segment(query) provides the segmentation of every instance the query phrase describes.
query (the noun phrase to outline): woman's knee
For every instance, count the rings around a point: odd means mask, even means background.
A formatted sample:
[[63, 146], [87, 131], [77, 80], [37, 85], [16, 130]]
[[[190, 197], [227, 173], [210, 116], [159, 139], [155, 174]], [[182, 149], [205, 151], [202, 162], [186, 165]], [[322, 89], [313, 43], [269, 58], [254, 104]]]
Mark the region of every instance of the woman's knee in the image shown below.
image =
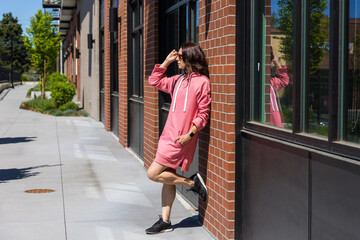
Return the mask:
[[150, 168], [147, 170], [147, 175], [150, 180], [157, 182], [158, 176], [158, 174]]

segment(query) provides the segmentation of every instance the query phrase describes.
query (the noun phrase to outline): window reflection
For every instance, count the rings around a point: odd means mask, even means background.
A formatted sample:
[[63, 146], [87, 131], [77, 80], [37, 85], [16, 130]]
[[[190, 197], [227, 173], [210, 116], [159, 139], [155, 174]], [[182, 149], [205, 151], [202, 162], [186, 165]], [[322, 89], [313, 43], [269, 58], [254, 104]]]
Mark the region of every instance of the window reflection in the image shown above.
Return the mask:
[[264, 10], [266, 22], [265, 29], [266, 36], [265, 41], [265, 100], [265, 116], [266, 122], [274, 126], [284, 128], [292, 129], [292, 70], [293, 48], [293, 23], [294, 5], [292, 1], [283, 1], [273, 0], [270, 5], [265, 5]]
[[328, 91], [329, 69], [329, 53], [330, 47], [329, 40], [330, 42], [329, 31], [330, 23], [329, 16], [330, 18], [329, 9], [330, 1], [324, 0], [310, 0], [309, 34], [307, 39], [308, 51], [308, 66], [307, 73], [308, 71], [307, 86], [307, 132], [319, 135], [328, 136]]
[[349, 3], [348, 33], [348, 65], [346, 97], [346, 109], [347, 115], [345, 114], [347, 119], [346, 140], [358, 143], [360, 143], [360, 2], [357, 0], [350, 0]]

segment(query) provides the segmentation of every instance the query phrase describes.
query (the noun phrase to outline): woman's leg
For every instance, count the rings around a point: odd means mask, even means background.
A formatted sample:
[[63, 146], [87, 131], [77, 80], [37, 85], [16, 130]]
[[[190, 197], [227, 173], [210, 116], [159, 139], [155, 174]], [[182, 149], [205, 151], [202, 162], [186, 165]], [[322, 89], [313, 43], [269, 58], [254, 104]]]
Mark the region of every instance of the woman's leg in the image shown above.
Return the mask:
[[170, 220], [170, 215], [172, 207], [176, 194], [176, 185], [184, 185], [190, 187], [192, 187], [194, 183], [193, 180], [184, 177], [176, 173], [176, 170], [164, 166], [155, 162], [153, 162], [149, 168], [147, 172], [149, 178], [153, 181], [163, 183], [162, 194], [162, 217], [164, 221], [169, 222]]
[[165, 222], [170, 222], [170, 217], [172, 206], [173, 203], [176, 195], [176, 186], [174, 185], [163, 184], [162, 193], [162, 217]]
[[184, 185], [190, 187], [192, 187], [194, 183], [191, 179], [184, 177], [176, 173], [176, 171], [167, 167], [157, 163], [154, 161], [149, 168], [147, 172], [148, 176], [149, 179], [153, 181], [158, 182], [169, 185]]

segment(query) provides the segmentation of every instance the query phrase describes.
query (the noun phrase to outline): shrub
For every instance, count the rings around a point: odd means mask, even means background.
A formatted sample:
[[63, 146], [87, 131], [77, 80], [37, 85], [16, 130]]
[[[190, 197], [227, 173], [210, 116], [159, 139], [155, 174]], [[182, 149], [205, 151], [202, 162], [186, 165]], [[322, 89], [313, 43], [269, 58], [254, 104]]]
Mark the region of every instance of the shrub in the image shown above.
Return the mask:
[[48, 76], [46, 85], [48, 86], [51, 91], [51, 89], [53, 84], [59, 82], [68, 82], [68, 80], [66, 76], [59, 73], [60, 72], [56, 72]]
[[[37, 86], [38, 90], [41, 91], [42, 91], [42, 80], [40, 80]], [[50, 89], [49, 85], [46, 85], [45, 90], [46, 91], [50, 91]]]
[[76, 93], [76, 89], [75, 88], [71, 83], [67, 82], [53, 82], [52, 85], [51, 96], [54, 101], [55, 101], [57, 107], [63, 105], [72, 100]]
[[21, 77], [21, 81], [24, 82], [28, 81], [28, 78], [26, 74], [22, 74]]
[[45, 99], [43, 100], [39, 97], [34, 99], [33, 99], [29, 101], [23, 103], [23, 105], [30, 108], [35, 111], [44, 112], [42, 113], [47, 112], [52, 109], [55, 109], [56, 106], [53, 100], [49, 99]]
[[71, 101], [69, 102], [68, 102], [65, 104], [59, 107], [59, 110], [64, 111], [69, 109], [76, 110], [78, 109], [78, 105], [75, 103]]
[[45, 112], [49, 111], [49, 110], [57, 108], [56, 107], [56, 106], [55, 102], [51, 99], [50, 99], [46, 101], [43, 101], [42, 111], [43, 110]]
[[78, 116], [78, 112], [76, 110], [72, 109], [68, 109], [63, 112], [65, 116]]
[[85, 111], [83, 110], [79, 110], [81, 111], [78, 111], [78, 116], [83, 116], [87, 117], [88, 115], [89, 114]]
[[62, 111], [55, 111], [57, 112], [53, 115], [58, 116], [64, 116], [64, 112]]

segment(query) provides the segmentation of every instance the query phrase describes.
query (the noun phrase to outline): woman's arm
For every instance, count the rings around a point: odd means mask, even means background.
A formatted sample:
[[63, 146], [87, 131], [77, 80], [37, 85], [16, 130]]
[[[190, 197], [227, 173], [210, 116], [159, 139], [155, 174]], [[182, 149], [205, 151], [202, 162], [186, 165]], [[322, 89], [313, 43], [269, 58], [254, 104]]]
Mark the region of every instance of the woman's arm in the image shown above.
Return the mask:
[[176, 76], [175, 76], [168, 78], [165, 74], [167, 67], [173, 62], [174, 62], [177, 56], [177, 53], [174, 49], [167, 57], [162, 64], [157, 64], [153, 70], [152, 74], [151, 75], [148, 80], [149, 84], [164, 92], [171, 94], [172, 87], [174, 82], [176, 78]]
[[202, 85], [199, 92], [197, 96], [198, 108], [198, 113], [195, 119], [192, 121], [199, 131], [205, 127], [209, 118], [210, 107], [211, 99], [210, 81], [206, 80]]
[[183, 135], [179, 136], [175, 139], [175, 143], [177, 140], [181, 146], [184, 146], [192, 137], [189, 135], [195, 134], [199, 131], [205, 127], [209, 118], [210, 106], [211, 101], [210, 92], [210, 84], [209, 80], [206, 80], [202, 86], [197, 97], [198, 107], [198, 113], [195, 119], [192, 121], [193, 125], [189, 131], [189, 132]]
[[176, 50], [172, 50], [161, 65], [159, 66], [162, 68], [167, 68], [171, 63], [175, 61], [177, 56], [178, 56], [178, 52]]

